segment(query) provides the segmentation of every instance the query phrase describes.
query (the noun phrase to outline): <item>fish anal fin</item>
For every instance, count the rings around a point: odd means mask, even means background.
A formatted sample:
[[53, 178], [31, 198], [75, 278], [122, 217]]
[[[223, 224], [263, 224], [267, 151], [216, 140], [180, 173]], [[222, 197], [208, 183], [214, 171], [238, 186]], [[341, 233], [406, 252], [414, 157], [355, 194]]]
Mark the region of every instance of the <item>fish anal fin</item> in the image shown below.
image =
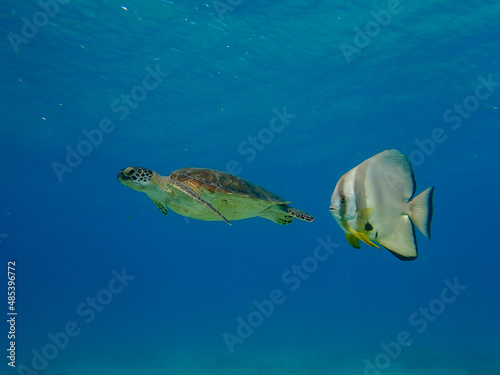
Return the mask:
[[403, 261], [410, 261], [416, 259], [417, 256], [403, 256], [387, 248], [386, 249], [392, 254], [399, 259]]
[[379, 243], [400, 259], [405, 260], [412, 260], [416, 258], [418, 254], [418, 252], [414, 228], [412, 223], [408, 216], [404, 215], [394, 228], [390, 235], [378, 239]]

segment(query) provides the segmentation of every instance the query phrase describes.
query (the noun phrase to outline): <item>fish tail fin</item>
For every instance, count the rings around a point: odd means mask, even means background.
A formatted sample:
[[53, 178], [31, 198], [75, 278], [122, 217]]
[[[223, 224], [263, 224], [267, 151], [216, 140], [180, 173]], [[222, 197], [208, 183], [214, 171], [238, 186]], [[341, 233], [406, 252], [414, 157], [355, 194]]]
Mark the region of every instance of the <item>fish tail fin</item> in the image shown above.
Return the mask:
[[434, 187], [432, 187], [427, 189], [421, 193], [409, 202], [410, 206], [410, 219], [425, 236], [430, 239], [430, 229], [433, 211], [432, 201], [433, 197]]

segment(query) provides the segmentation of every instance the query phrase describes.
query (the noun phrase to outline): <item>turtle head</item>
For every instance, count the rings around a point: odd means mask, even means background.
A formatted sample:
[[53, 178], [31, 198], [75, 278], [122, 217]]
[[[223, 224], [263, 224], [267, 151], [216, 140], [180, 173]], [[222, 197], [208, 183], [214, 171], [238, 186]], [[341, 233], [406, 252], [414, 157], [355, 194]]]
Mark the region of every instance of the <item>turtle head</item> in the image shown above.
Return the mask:
[[152, 170], [139, 167], [128, 167], [121, 170], [118, 174], [118, 180], [123, 184], [135, 190], [139, 191], [143, 191], [149, 188], [152, 184], [152, 179], [155, 174]]

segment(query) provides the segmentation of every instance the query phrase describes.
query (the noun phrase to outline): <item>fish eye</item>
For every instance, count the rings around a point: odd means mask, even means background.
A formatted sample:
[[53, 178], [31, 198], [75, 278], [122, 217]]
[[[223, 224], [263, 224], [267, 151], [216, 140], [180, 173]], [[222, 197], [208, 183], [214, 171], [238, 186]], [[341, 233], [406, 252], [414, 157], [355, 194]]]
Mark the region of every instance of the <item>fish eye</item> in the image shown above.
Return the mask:
[[346, 203], [346, 199], [345, 196], [341, 195], [343, 196], [340, 196], [340, 202], [341, 204], [345, 204]]

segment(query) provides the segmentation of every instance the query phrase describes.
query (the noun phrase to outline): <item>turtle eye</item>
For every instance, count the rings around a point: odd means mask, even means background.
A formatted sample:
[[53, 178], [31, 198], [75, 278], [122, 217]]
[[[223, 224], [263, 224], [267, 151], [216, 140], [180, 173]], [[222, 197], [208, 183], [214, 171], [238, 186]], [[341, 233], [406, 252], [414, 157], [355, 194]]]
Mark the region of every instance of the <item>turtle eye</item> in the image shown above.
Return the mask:
[[129, 176], [135, 173], [135, 169], [133, 168], [131, 168], [127, 173], [128, 177]]

